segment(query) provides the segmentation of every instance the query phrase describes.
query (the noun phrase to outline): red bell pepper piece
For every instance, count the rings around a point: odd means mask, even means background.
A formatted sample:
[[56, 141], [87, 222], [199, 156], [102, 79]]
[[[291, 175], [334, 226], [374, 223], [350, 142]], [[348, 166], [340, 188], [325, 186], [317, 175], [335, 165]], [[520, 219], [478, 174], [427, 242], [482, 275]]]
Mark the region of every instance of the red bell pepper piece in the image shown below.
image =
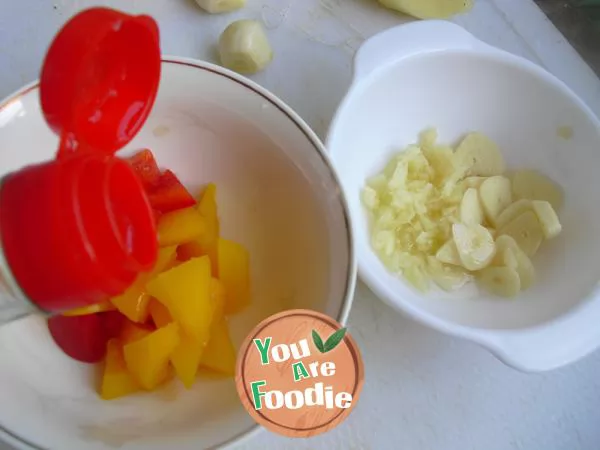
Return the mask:
[[66, 316], [58, 315], [48, 319], [48, 326], [51, 336], [64, 353], [78, 361], [88, 363], [95, 363], [101, 361], [104, 357], [108, 340], [119, 336], [126, 321], [125, 317], [118, 311], [108, 311], [99, 313], [77, 316]]
[[161, 174], [152, 152], [145, 148], [126, 160], [127, 161], [141, 180], [146, 189], [150, 189], [158, 184], [161, 177]]
[[148, 197], [153, 208], [159, 212], [164, 213], [193, 206], [196, 204], [196, 201], [190, 193], [185, 188], [172, 171], [166, 170], [161, 176], [156, 186], [148, 190]]
[[105, 354], [107, 339], [102, 325], [102, 321], [98, 314], [91, 314], [82, 316], [57, 316], [53, 317], [48, 320], [48, 327], [51, 335], [58, 346], [69, 356], [78, 361], [89, 363], [95, 363], [101, 361]]
[[116, 338], [119, 337], [128, 319], [118, 310], [114, 310], [110, 311], [97, 313], [100, 317], [102, 324], [103, 331], [108, 339]]

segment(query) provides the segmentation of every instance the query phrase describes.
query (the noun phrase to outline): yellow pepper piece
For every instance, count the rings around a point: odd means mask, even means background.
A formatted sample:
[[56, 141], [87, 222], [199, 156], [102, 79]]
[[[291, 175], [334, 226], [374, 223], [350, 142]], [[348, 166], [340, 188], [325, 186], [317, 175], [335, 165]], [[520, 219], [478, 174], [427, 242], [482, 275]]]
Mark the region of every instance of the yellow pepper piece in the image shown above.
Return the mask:
[[199, 243], [204, 252], [210, 257], [213, 270], [213, 276], [218, 276], [217, 246], [220, 230], [216, 197], [216, 184], [210, 183], [206, 188], [197, 206], [199, 211], [205, 219], [206, 223], [206, 231], [199, 239]]
[[170, 314], [174, 321], [180, 324], [184, 333], [200, 344], [208, 342], [213, 313], [210, 298], [210, 259], [206, 256], [198, 258], [194, 258], [163, 273], [147, 284], [147, 292], [168, 308]]
[[116, 339], [112, 339], [107, 344], [107, 348], [105, 361], [100, 390], [100, 398], [107, 400], [116, 399], [136, 392], [140, 390], [140, 386], [138, 384], [128, 371], [124, 358], [122, 345], [120, 341]]
[[217, 322], [210, 340], [201, 357], [200, 365], [205, 368], [230, 376], [235, 375], [236, 352], [230, 337], [226, 319], [223, 318]]
[[134, 342], [143, 338], [151, 334], [153, 330], [141, 325], [131, 322], [126, 322], [124, 325], [120, 335], [120, 339], [124, 345]]
[[171, 316], [167, 308], [161, 303], [155, 299], [150, 300], [149, 308], [150, 314], [154, 323], [157, 328], [160, 328], [167, 325], [173, 321]]
[[216, 278], [211, 278], [210, 287], [211, 291], [211, 300], [214, 309], [213, 324], [221, 320], [224, 315], [225, 311], [226, 299], [226, 292], [224, 286], [222, 282]]
[[91, 305], [83, 307], [72, 309], [63, 313], [64, 316], [75, 316], [88, 315], [97, 313], [102, 312], [114, 310], [116, 309], [114, 305], [109, 301]]
[[171, 355], [174, 350], [180, 343], [179, 328], [176, 323], [172, 323], [155, 331], [143, 338], [124, 346], [124, 358], [128, 369], [133, 376], [140, 384], [145, 389], [152, 390], [164, 382], [169, 372], [169, 360]]
[[205, 224], [203, 232], [197, 239], [183, 244], [178, 248], [178, 254], [180, 259], [185, 260], [201, 256], [208, 255], [211, 261], [212, 276], [218, 276], [217, 245], [220, 229], [218, 217], [216, 198], [216, 186], [211, 183], [205, 189], [196, 208], [202, 216]]
[[148, 278], [151, 279], [155, 277], [174, 264], [176, 260], [177, 254], [177, 246], [173, 245], [173, 246], [164, 247], [159, 249], [158, 254], [157, 261], [152, 271], [149, 273]]
[[200, 360], [205, 347], [205, 345], [200, 344], [192, 338], [184, 334], [180, 336], [181, 341], [179, 345], [174, 351], [171, 356], [171, 361], [178, 377], [183, 383], [186, 388], [191, 388], [195, 380]]
[[171, 246], [159, 249], [157, 260], [153, 269], [150, 273], [141, 274], [133, 284], [122, 294], [111, 299], [111, 303], [123, 314], [132, 321], [140, 323], [145, 323], [149, 317], [149, 312], [148, 308], [150, 297], [146, 292], [146, 283], [155, 277], [169, 266], [173, 264], [177, 255], [177, 246]]
[[229, 315], [240, 311], [250, 303], [250, 278], [249, 255], [245, 248], [241, 245], [232, 241], [222, 239], [218, 239], [218, 252], [219, 278], [224, 286], [227, 298], [225, 309], [225, 313]]
[[[202, 355], [206, 347], [206, 343], [200, 343], [185, 334], [181, 336], [181, 342], [170, 358], [177, 375], [187, 389], [191, 388], [195, 380]], [[219, 280], [212, 278], [210, 281], [210, 288], [211, 292], [210, 297], [211, 306], [213, 321], [210, 327], [211, 336], [208, 340], [212, 339], [212, 332], [223, 317], [224, 305], [225, 301], [224, 296], [224, 289]]]
[[124, 315], [130, 320], [138, 323], [142, 323], [146, 322], [149, 316], [148, 305], [150, 297], [145, 291], [145, 286], [146, 280], [142, 278], [138, 278], [136, 282], [122, 294], [111, 299], [112, 304]]
[[199, 238], [204, 232], [206, 225], [204, 219], [198, 210], [194, 207], [187, 208], [167, 213], [161, 216], [158, 222], [157, 228], [159, 237], [159, 242], [160, 246], [166, 246], [177, 245], [192, 241]]

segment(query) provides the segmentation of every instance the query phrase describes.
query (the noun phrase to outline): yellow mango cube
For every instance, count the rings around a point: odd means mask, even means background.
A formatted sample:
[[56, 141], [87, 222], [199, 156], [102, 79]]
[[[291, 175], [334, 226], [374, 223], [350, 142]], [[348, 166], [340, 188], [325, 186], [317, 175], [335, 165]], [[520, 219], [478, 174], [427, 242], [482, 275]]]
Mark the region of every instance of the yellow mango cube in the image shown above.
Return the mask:
[[222, 318], [217, 323], [213, 330], [211, 337], [207, 346], [204, 350], [199, 364], [203, 367], [225, 375], [232, 376], [235, 374], [236, 352], [230, 337], [228, 326], [226, 319]]
[[141, 274], [133, 284], [122, 294], [111, 299], [111, 303], [123, 314], [132, 321], [140, 323], [146, 322], [149, 317], [149, 311], [148, 309], [150, 297], [146, 292], [146, 283], [155, 277], [169, 266], [173, 264], [177, 255], [177, 246], [172, 246], [159, 249], [157, 260], [153, 269], [150, 273]]
[[107, 344], [107, 348], [100, 390], [100, 398], [107, 400], [116, 399], [136, 392], [140, 390], [140, 386], [131, 375], [128, 370], [124, 359], [122, 343], [117, 339], [112, 339]]
[[173, 320], [166, 306], [165, 306], [154, 298], [150, 302], [149, 307], [149, 311], [151, 316], [154, 323], [157, 328], [161, 328], [167, 325], [173, 321]]
[[179, 329], [177, 323], [172, 323], [155, 331], [143, 338], [124, 346], [124, 358], [129, 371], [137, 382], [145, 389], [151, 390], [157, 387], [164, 382], [169, 372], [169, 363], [171, 355], [180, 342]]
[[219, 224], [216, 199], [216, 186], [211, 183], [205, 189], [196, 208], [203, 218], [205, 225], [203, 232], [197, 239], [180, 245], [178, 249], [178, 258], [182, 260], [187, 260], [196, 257], [208, 255], [211, 261], [211, 270], [214, 277], [218, 276], [217, 245], [219, 234]]
[[203, 234], [206, 224], [204, 219], [195, 206], [163, 214], [160, 218], [157, 225], [160, 246], [168, 246], [177, 245], [196, 240]]
[[159, 248], [157, 260], [152, 271], [148, 274], [147, 279], [150, 280], [169, 268], [173, 267], [176, 262], [177, 254], [177, 245], [172, 245], [174, 246], [170, 246]]
[[210, 289], [211, 297], [211, 301], [213, 305], [213, 324], [219, 321], [223, 316], [225, 312], [226, 298], [226, 292], [223, 283], [218, 279], [213, 277], [211, 280]]
[[153, 330], [146, 326], [141, 325], [131, 322], [127, 321], [123, 326], [119, 337], [121, 341], [124, 345], [134, 342], [143, 338], [151, 334]]
[[229, 315], [240, 311], [246, 307], [250, 302], [250, 276], [249, 255], [245, 248], [241, 245], [235, 242], [224, 239], [218, 239], [218, 252], [219, 278], [225, 289], [226, 297], [225, 313]]
[[216, 185], [211, 182], [205, 189], [197, 206], [198, 210], [205, 219], [206, 223], [206, 231], [200, 237], [198, 241], [205, 254], [209, 255], [212, 264], [213, 272], [213, 276], [218, 276], [217, 253], [217, 246], [220, 230], [216, 197]]
[[194, 339], [184, 334], [180, 336], [180, 343], [171, 356], [171, 361], [178, 377], [183, 383], [186, 388], [191, 388], [195, 380], [197, 373], [201, 357], [206, 344], [200, 344]]
[[111, 299], [111, 303], [124, 315], [133, 322], [142, 323], [146, 322], [149, 316], [148, 305], [150, 297], [145, 291], [145, 287], [146, 279], [144, 279], [142, 274], [135, 283], [122, 294]]
[[147, 292], [167, 307], [174, 321], [180, 324], [183, 332], [198, 343], [203, 344], [208, 342], [213, 313], [210, 298], [210, 286], [211, 282], [210, 261], [206, 255], [198, 258], [194, 258], [163, 273], [147, 284]]
[[[184, 334], [180, 336], [181, 338], [181, 343], [173, 353], [171, 357], [171, 361], [178, 377], [188, 389], [192, 387], [196, 377], [202, 355], [206, 347], [207, 343], [200, 343]], [[210, 283], [210, 300], [213, 320], [210, 329], [210, 337], [208, 343], [212, 338], [212, 334], [223, 318], [225, 302], [224, 288], [218, 279], [211, 278]]]

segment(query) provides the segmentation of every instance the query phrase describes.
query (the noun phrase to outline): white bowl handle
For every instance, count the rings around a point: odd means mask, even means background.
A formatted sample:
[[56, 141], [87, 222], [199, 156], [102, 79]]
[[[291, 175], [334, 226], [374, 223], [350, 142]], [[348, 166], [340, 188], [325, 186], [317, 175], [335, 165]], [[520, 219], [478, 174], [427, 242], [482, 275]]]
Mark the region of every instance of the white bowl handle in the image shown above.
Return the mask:
[[424, 21], [417, 21], [395, 27], [382, 32], [368, 39], [359, 49], [354, 60], [354, 82], [359, 81], [379, 69], [408, 57], [425, 52], [432, 52], [453, 49], [478, 49], [488, 51], [500, 51], [482, 42], [461, 27], [450, 22], [438, 20], [426, 20]]
[[497, 357], [508, 365], [525, 372], [539, 372], [551, 370], [571, 363], [591, 353], [600, 346], [600, 286], [581, 305], [567, 315], [545, 325], [524, 331], [511, 331], [476, 333], [466, 337], [479, 343], [494, 353]]

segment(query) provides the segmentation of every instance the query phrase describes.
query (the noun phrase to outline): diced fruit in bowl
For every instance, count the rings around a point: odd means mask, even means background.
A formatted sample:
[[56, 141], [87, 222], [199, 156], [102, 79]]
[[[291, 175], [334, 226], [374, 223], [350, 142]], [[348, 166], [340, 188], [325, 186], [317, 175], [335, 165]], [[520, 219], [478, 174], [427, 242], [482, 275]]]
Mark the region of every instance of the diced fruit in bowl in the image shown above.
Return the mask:
[[95, 363], [101, 361], [105, 354], [106, 346], [109, 339], [113, 337], [119, 331], [115, 329], [114, 317], [108, 313], [94, 313], [89, 315], [69, 316], [57, 316], [53, 317], [48, 320], [48, 327], [51, 335], [59, 347], [69, 356], [79, 361], [89, 363]]
[[140, 386], [135, 380], [126, 365], [123, 353], [123, 345], [121, 341], [117, 339], [112, 339], [107, 344], [104, 365], [100, 390], [100, 395], [102, 399], [109, 400], [125, 396], [136, 392], [140, 390]]
[[122, 294], [111, 299], [110, 302], [122, 313], [129, 319], [134, 322], [144, 323], [148, 320], [149, 314], [148, 306], [151, 298], [146, 291], [146, 284], [162, 272], [168, 268], [175, 262], [177, 254], [177, 246], [164, 247], [159, 249], [158, 257], [153, 270], [148, 274], [143, 274]]
[[196, 202], [192, 195], [188, 192], [175, 175], [170, 170], [166, 170], [159, 179], [156, 185], [148, 189], [148, 197], [153, 208], [161, 213], [165, 213], [196, 205]]
[[238, 243], [224, 239], [219, 239], [218, 244], [218, 272], [225, 291], [229, 297], [226, 303], [225, 310], [227, 314], [232, 314], [241, 310], [246, 307], [250, 300], [250, 288], [249, 257], [245, 248]]
[[146, 189], [152, 189], [157, 185], [161, 177], [161, 173], [152, 153], [150, 150], [146, 149], [137, 153], [132, 157], [128, 159], [128, 162], [142, 182]]
[[125, 345], [134, 342], [143, 338], [151, 334], [155, 329], [148, 325], [137, 324], [132, 322], [126, 322], [119, 336], [120, 341]]
[[210, 325], [212, 321], [213, 309], [210, 302], [210, 282], [211, 278], [210, 267], [210, 259], [206, 256], [194, 258], [178, 266], [163, 273], [147, 284], [148, 292], [160, 302], [166, 306], [172, 318], [181, 324], [182, 330], [202, 344], [208, 341]]
[[232, 376], [234, 375], [236, 359], [235, 349], [231, 341], [229, 334], [227, 322], [225, 318], [221, 318], [216, 325], [207, 346], [202, 354], [200, 361], [201, 366], [219, 373]]
[[167, 379], [169, 372], [169, 364], [171, 355], [180, 343], [179, 327], [177, 323], [171, 323], [171, 324], [152, 332], [146, 336], [125, 345], [123, 351], [127, 368], [137, 382], [145, 389], [151, 390], [157, 387]]
[[140, 275], [125, 292], [101, 303], [69, 311], [48, 320], [49, 331], [57, 344], [66, 354], [79, 361], [89, 363], [104, 362], [103, 371], [98, 393], [102, 399], [109, 400], [140, 392], [156, 389], [176, 376], [188, 389], [193, 385], [200, 370], [204, 369], [233, 377], [236, 357], [225, 316], [241, 311], [250, 301], [250, 270], [248, 253], [243, 245], [221, 238], [216, 198], [216, 185], [208, 184], [197, 203], [171, 171], [161, 172], [150, 150], [143, 150], [128, 160], [142, 181], [152, 206], [157, 212], [157, 226], [160, 249], [153, 271]]
[[169, 246], [183, 244], [194, 241], [202, 236], [206, 231], [205, 221], [200, 212], [194, 207], [187, 208], [174, 211], [162, 215], [158, 223], [158, 228], [159, 242], [160, 246]]
[[172, 322], [172, 318], [166, 306], [154, 299], [151, 299], [149, 306], [149, 311], [151, 315], [152, 320], [157, 328], [162, 327]]
[[[454, 151], [449, 147], [436, 144], [437, 134], [433, 129], [422, 133], [419, 143], [394, 156], [382, 172], [369, 179], [362, 193], [362, 201], [368, 213], [373, 249], [391, 272], [402, 274], [416, 289], [428, 290], [430, 279], [444, 290], [452, 291], [461, 287], [470, 279], [475, 279], [479, 285], [494, 295], [505, 297], [513, 297], [533, 284], [535, 279], [535, 270], [530, 258], [534, 256], [544, 241], [557, 237], [563, 231], [557, 212], [563, 200], [562, 189], [546, 176], [534, 170], [519, 170], [511, 179], [505, 176], [506, 165], [498, 146], [484, 135], [477, 133], [468, 134]], [[219, 258], [229, 252], [220, 250]], [[236, 281], [237, 289], [245, 284]]]
[[220, 231], [219, 219], [218, 219], [216, 199], [216, 186], [213, 184], [209, 184], [204, 191], [197, 208], [204, 220], [204, 231], [197, 238], [178, 247], [178, 258], [184, 261], [194, 257], [208, 255], [211, 261], [211, 271], [213, 276], [218, 276], [218, 269], [217, 248]]
[[111, 303], [124, 315], [131, 321], [142, 323], [146, 322], [149, 316], [148, 305], [150, 297], [145, 291], [145, 279], [140, 278], [122, 294], [111, 299]]

